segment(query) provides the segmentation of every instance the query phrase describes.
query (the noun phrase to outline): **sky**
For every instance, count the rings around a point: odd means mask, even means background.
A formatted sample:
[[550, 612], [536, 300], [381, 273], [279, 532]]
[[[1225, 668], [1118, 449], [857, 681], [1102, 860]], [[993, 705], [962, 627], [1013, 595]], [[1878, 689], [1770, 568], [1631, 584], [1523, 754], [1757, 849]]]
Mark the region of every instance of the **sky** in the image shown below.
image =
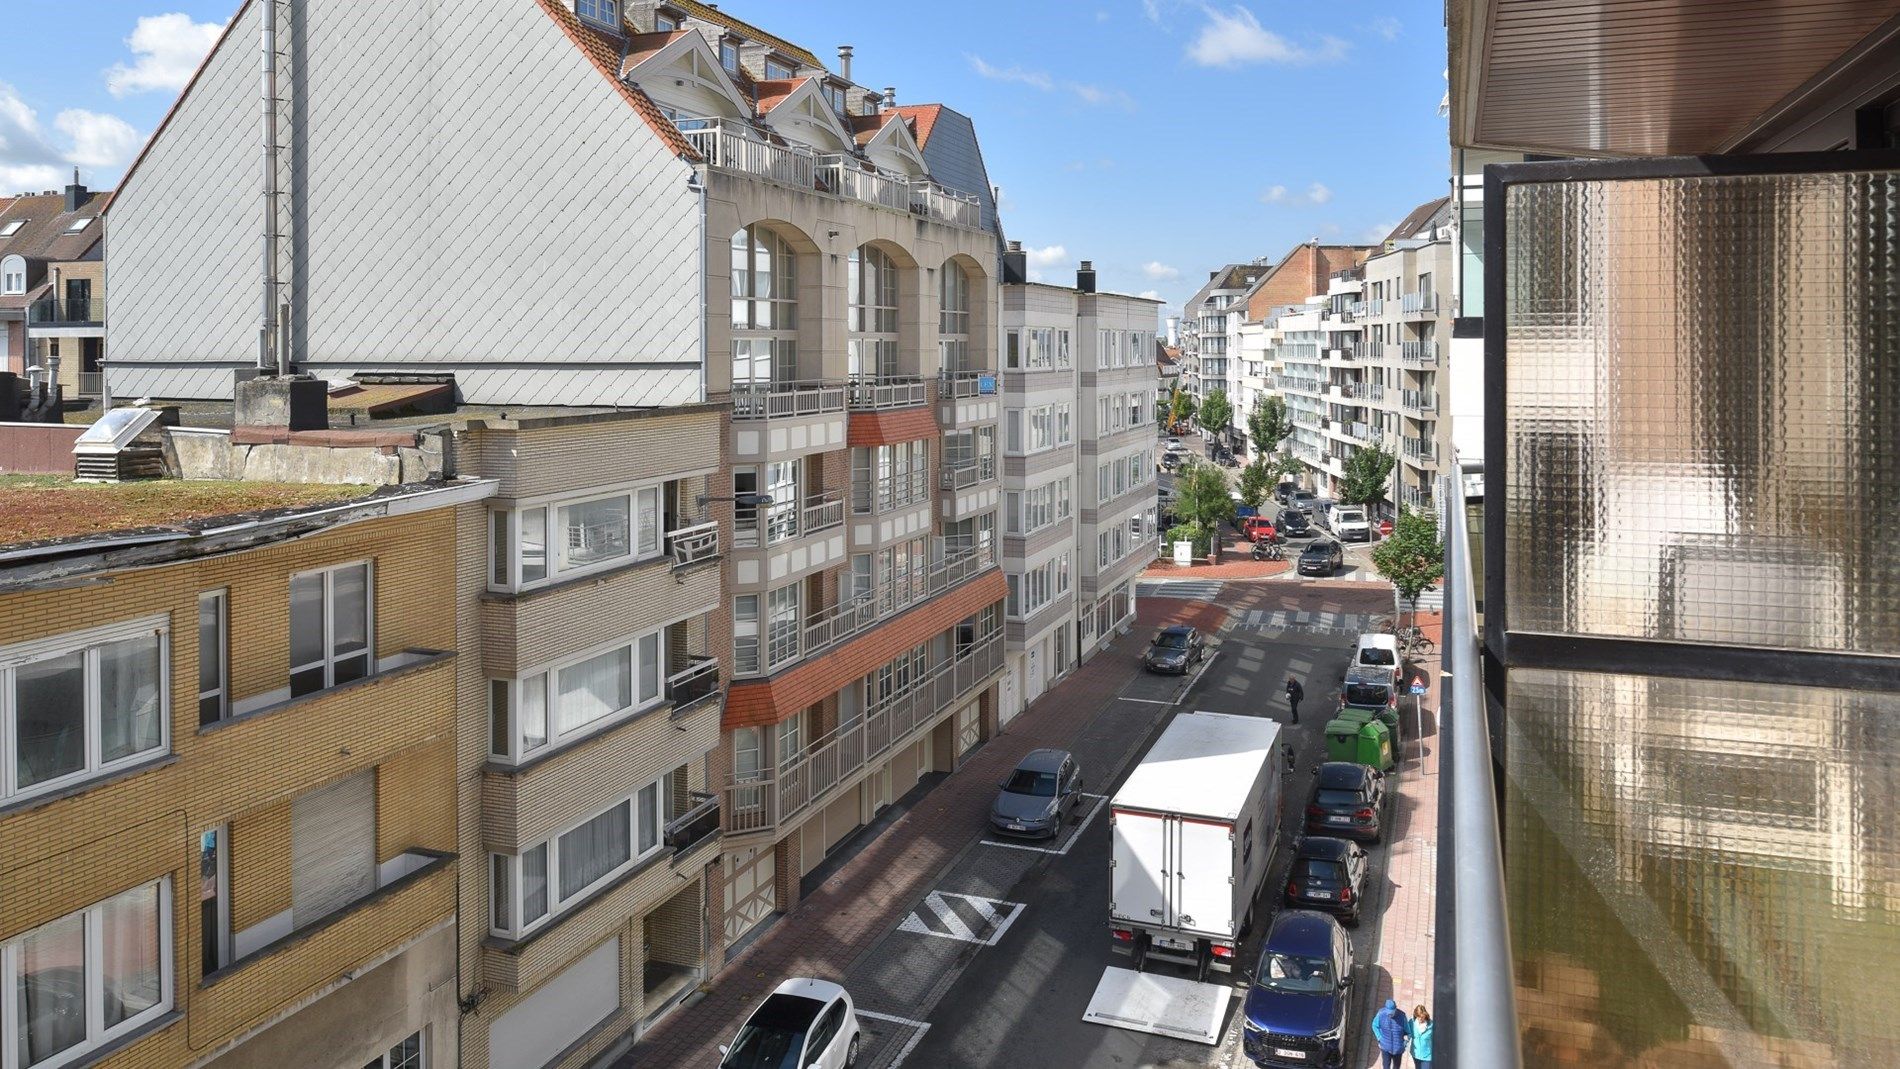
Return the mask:
[[[1158, 297], [1176, 309], [1221, 263], [1279, 257], [1302, 240], [1357, 242], [1380, 238], [1413, 207], [1445, 193], [1447, 164], [1442, 0], [1251, 0], [1244, 4], [1179, 0], [980, 0], [902, 5], [902, 18], [867, 18], [863, 0], [724, 0], [723, 9], [812, 50], [835, 68], [836, 45], [854, 45], [854, 80], [874, 88], [895, 87], [899, 103], [942, 102], [974, 118], [1007, 234], [1029, 249], [1032, 274], [1050, 282], [1071, 282], [1077, 260], [1093, 259], [1103, 289]], [[108, 0], [73, 18], [71, 0], [2, 0], [8, 31], [0, 37], [0, 193], [63, 187], [75, 164], [94, 189], [113, 186], [238, 6], [237, 0]]]

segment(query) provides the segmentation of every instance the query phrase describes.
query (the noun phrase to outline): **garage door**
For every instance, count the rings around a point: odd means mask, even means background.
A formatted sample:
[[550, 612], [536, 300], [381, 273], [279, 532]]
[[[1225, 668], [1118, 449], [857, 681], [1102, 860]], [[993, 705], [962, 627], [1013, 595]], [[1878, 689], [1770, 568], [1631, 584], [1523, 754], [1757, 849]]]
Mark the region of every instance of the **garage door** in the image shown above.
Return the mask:
[[490, 1027], [488, 1064], [494, 1069], [539, 1069], [618, 1009], [620, 989], [620, 940], [616, 935], [493, 1021]]
[[981, 738], [981, 728], [980, 707], [978, 703], [971, 702], [957, 712], [956, 717], [958, 733], [958, 749], [959, 755], [966, 753], [978, 744]]
[[725, 938], [728, 946], [770, 917], [776, 909], [774, 852], [771, 845], [729, 855], [727, 859], [727, 878], [725, 882]]

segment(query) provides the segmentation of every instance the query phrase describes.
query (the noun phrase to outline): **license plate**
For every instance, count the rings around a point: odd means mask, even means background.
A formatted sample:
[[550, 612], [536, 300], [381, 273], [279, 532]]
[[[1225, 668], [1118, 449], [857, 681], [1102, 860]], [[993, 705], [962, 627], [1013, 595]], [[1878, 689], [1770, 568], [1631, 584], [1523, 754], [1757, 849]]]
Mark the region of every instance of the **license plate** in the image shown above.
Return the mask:
[[1156, 936], [1153, 941], [1156, 945], [1171, 949], [1188, 950], [1193, 948], [1193, 941], [1169, 937]]
[[1350, 817], [1343, 815], [1332, 815], [1327, 818], [1329, 823], [1342, 824], [1349, 823]]
[[1275, 1048], [1274, 1051], [1275, 1056], [1285, 1058], [1304, 1060], [1307, 1056], [1305, 1052], [1283, 1048]]
[[1309, 890], [1307, 893], [1308, 897], [1321, 900], [1329, 900], [1333, 898], [1333, 893], [1329, 891]]
[[1026, 827], [1022, 824], [1018, 823], [1009, 823], [1005, 826], [1010, 830], [1017, 831], [1025, 831]]

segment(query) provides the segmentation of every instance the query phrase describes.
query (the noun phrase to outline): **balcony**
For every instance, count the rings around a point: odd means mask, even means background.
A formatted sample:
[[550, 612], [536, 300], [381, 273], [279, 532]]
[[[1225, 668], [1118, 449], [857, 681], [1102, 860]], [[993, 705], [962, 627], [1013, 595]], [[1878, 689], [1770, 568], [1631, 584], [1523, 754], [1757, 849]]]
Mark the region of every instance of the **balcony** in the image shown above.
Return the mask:
[[769, 830], [828, 799], [827, 795], [873, 765], [879, 758], [908, 744], [1003, 668], [1003, 637], [999, 631], [941, 661], [915, 679], [906, 688], [872, 705], [861, 717], [816, 740], [799, 757], [759, 778], [728, 785], [724, 791], [728, 833], [739, 834]]
[[673, 717], [678, 718], [698, 704], [720, 694], [719, 664], [716, 658], [700, 654], [686, 654], [686, 667], [669, 675], [665, 683], [666, 698], [673, 703]]
[[1349, 307], [1349, 311], [1354, 320], [1377, 316], [1383, 313], [1384, 299], [1368, 299], [1352, 303]]
[[719, 795], [696, 791], [689, 794], [693, 804], [683, 813], [666, 824], [663, 831], [664, 841], [675, 857], [687, 853], [719, 832], [721, 824], [721, 809]]
[[738, 548], [751, 549], [773, 545], [808, 536], [842, 525], [844, 520], [844, 503], [841, 496], [834, 494], [815, 494], [805, 498], [803, 503], [791, 502], [750, 510], [751, 515], [741, 515], [735, 522], [735, 544]]
[[27, 321], [29, 328], [63, 326], [69, 327], [92, 326], [102, 326], [105, 318], [105, 303], [104, 299], [80, 298], [47, 298], [30, 304], [27, 310]]
[[1423, 415], [1436, 415], [1438, 408], [1438, 400], [1435, 392], [1407, 388], [1402, 391], [1401, 407], [1407, 411]]
[[1437, 456], [1435, 442], [1430, 439], [1408, 436], [1402, 439], [1403, 453], [1407, 457], [1425, 464], [1431, 464], [1436, 462]]
[[102, 396], [104, 388], [104, 372], [86, 372], [82, 371], [78, 375], [78, 391], [81, 396], [88, 397]]
[[1353, 358], [1359, 361], [1372, 361], [1380, 359], [1383, 347], [1381, 343], [1363, 340], [1352, 344]]
[[939, 401], [951, 401], [986, 396], [994, 396], [997, 392], [996, 372], [985, 370], [940, 372], [939, 381]]
[[1337, 424], [1346, 437], [1359, 442], [1369, 444], [1373, 441], [1372, 433], [1368, 424], [1360, 422], [1342, 422]]
[[994, 478], [996, 473], [994, 455], [986, 455], [952, 463], [947, 461], [940, 474], [940, 490], [953, 492], [962, 490]]
[[1384, 388], [1382, 384], [1372, 383], [1361, 386], [1363, 398], [1369, 401], [1382, 402], [1384, 398]]
[[1438, 365], [1438, 345], [1436, 341], [1409, 341], [1401, 343], [1401, 360], [1407, 364], [1425, 367], [1434, 367]]
[[691, 120], [680, 124], [682, 133], [688, 142], [705, 160], [710, 167], [761, 178], [801, 189], [817, 189], [816, 158], [811, 151], [802, 147], [776, 144], [767, 140], [754, 128], [746, 124], [715, 119], [711, 120]]
[[927, 502], [929, 492], [928, 469], [921, 469], [902, 474], [896, 474], [880, 478], [868, 485], [854, 487], [852, 500], [853, 512], [861, 514], [890, 511], [894, 509], [910, 507]]
[[858, 158], [842, 155], [830, 155], [817, 158], [818, 189], [842, 197], [900, 212], [911, 212], [910, 185], [905, 179], [876, 170]]
[[852, 379], [846, 384], [847, 406], [851, 411], [880, 411], [924, 405], [928, 402], [927, 384], [920, 376], [891, 376], [887, 377], [864, 377]]
[[981, 226], [980, 205], [976, 197], [943, 186], [928, 178], [910, 182], [911, 209], [914, 213], [954, 225], [974, 229]]
[[673, 568], [677, 570], [719, 558], [718, 524], [710, 520], [678, 528], [666, 534], [667, 549], [673, 560]]
[[839, 382], [809, 381], [766, 383], [735, 383], [732, 388], [733, 416], [734, 421], [805, 417], [843, 412], [846, 408], [846, 386]]
[[1402, 315], [1409, 317], [1425, 317], [1435, 315], [1438, 309], [1438, 298], [1435, 291], [1421, 291], [1402, 295]]

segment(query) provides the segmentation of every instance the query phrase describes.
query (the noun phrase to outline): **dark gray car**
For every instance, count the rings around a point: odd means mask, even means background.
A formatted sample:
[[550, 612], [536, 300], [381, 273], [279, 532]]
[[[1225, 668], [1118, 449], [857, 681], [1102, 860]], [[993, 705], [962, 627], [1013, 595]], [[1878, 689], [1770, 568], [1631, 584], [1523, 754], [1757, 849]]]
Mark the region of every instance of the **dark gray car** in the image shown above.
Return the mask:
[[1016, 768], [999, 786], [999, 793], [992, 805], [990, 820], [993, 830], [1006, 835], [1032, 837], [1053, 837], [1060, 833], [1064, 816], [1078, 810], [1081, 802], [1082, 777], [1079, 765], [1071, 753], [1055, 749], [1037, 749], [1024, 756]]

